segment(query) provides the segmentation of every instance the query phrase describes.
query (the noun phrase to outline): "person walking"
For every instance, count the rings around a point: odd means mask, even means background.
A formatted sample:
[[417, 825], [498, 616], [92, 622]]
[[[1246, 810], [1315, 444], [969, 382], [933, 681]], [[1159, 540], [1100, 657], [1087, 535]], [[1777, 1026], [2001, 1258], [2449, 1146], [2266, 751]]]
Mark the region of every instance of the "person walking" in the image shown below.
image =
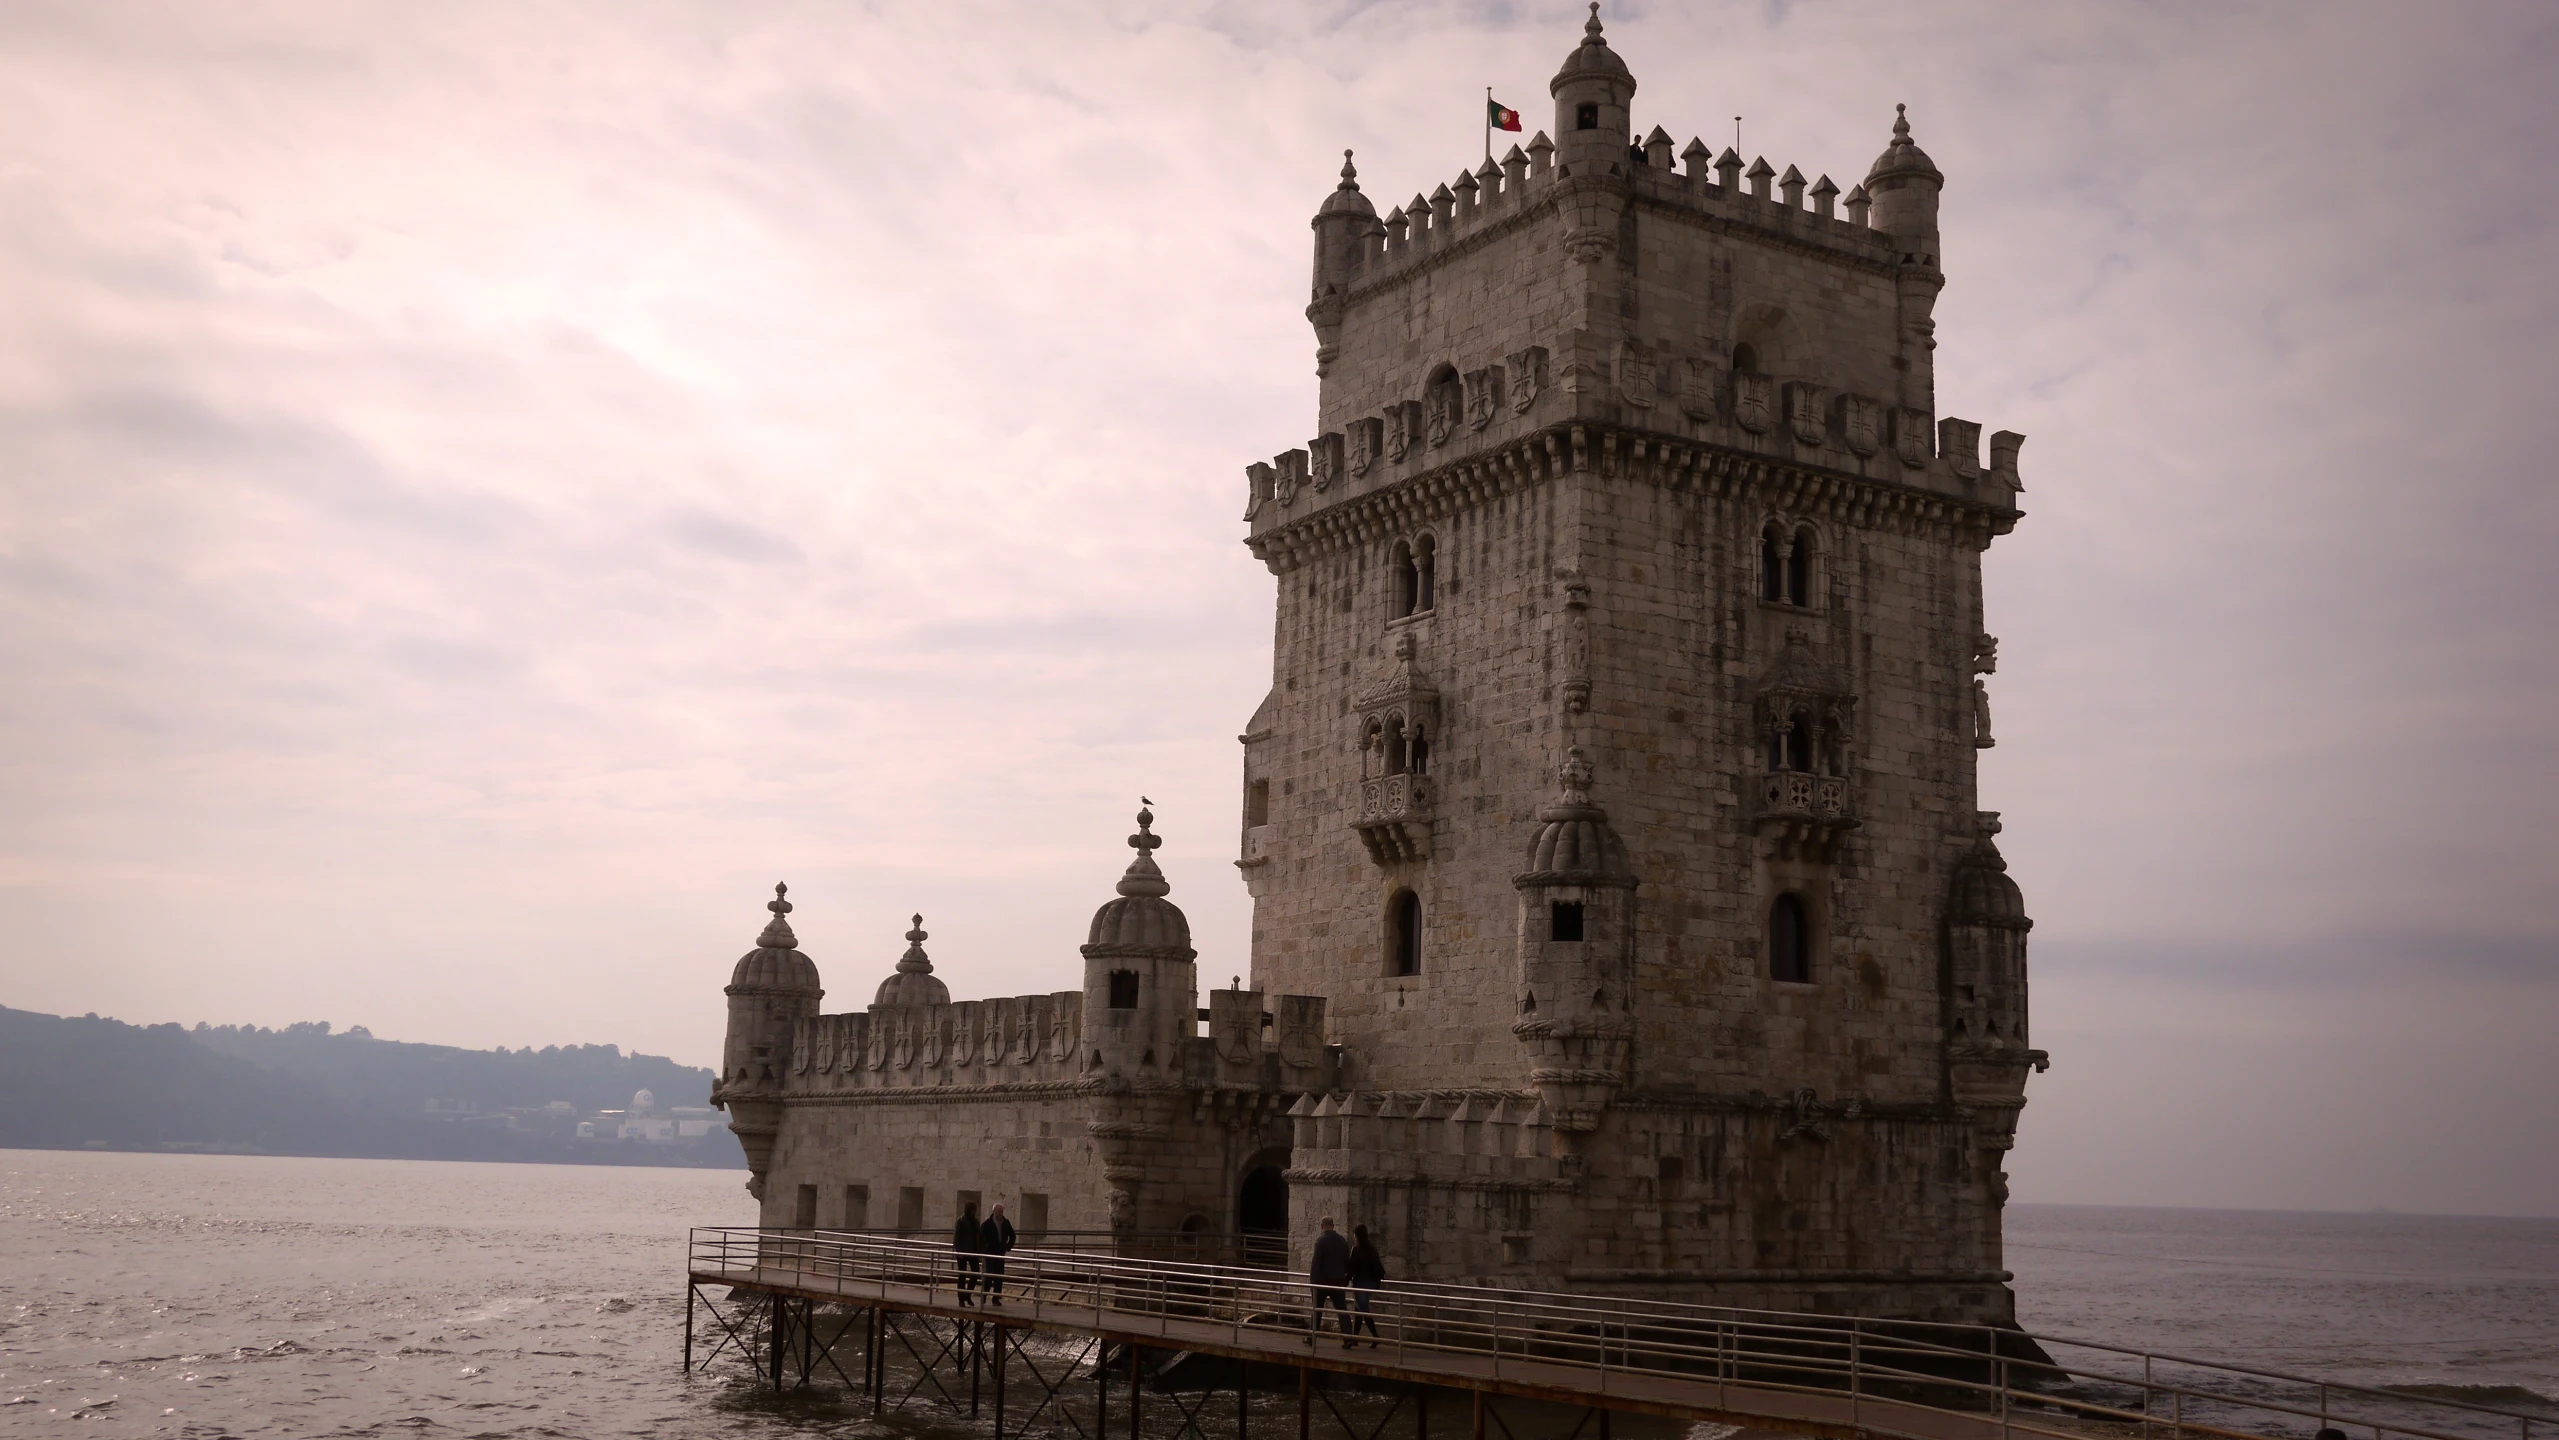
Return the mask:
[[982, 1228], [974, 1201], [965, 1204], [954, 1228], [953, 1241], [957, 1270], [956, 1291], [958, 1306], [965, 1308], [972, 1307], [980, 1266], [979, 1256]]
[[1310, 1260], [1309, 1281], [1313, 1288], [1313, 1307], [1310, 1313], [1310, 1346], [1322, 1330], [1322, 1310], [1328, 1304], [1336, 1310], [1344, 1336], [1344, 1348], [1355, 1348], [1345, 1290], [1351, 1279], [1349, 1241], [1336, 1230], [1333, 1216], [1321, 1217]]
[[1004, 1206], [1000, 1202], [993, 1205], [980, 1227], [979, 1242], [983, 1272], [982, 1287], [990, 1305], [1000, 1307], [1004, 1304], [1003, 1293], [1005, 1285], [1006, 1255], [1015, 1246], [1017, 1235], [1015, 1227], [1005, 1214]]
[[1385, 1266], [1366, 1226], [1354, 1225], [1354, 1241], [1347, 1261], [1354, 1311], [1350, 1318], [1348, 1334], [1352, 1345], [1356, 1346], [1356, 1336], [1364, 1328], [1371, 1338], [1369, 1348], [1381, 1348], [1372, 1304], [1373, 1293], [1381, 1288], [1386, 1278]]

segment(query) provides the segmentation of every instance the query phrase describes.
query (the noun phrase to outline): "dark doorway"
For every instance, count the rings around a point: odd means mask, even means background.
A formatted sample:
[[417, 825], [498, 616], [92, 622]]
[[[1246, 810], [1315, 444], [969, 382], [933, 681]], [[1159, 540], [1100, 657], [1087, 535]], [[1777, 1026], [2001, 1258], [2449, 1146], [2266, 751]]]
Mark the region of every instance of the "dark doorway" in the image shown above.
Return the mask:
[[1287, 1262], [1288, 1188], [1281, 1167], [1267, 1164], [1252, 1168], [1243, 1179], [1238, 1202], [1238, 1231], [1242, 1241], [1244, 1263], [1284, 1268]]

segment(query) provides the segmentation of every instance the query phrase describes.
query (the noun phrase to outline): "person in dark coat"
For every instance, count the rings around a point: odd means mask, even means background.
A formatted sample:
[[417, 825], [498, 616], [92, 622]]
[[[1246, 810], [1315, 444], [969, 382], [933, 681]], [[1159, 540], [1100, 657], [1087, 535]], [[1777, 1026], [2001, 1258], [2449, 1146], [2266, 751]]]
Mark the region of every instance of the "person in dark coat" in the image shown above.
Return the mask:
[[1016, 1244], [1016, 1229], [1005, 1213], [1003, 1205], [998, 1203], [992, 1206], [979, 1231], [979, 1248], [983, 1270], [983, 1289], [992, 1305], [1002, 1307], [1006, 1267], [1005, 1256]]
[[1355, 1347], [1345, 1291], [1351, 1279], [1349, 1242], [1335, 1228], [1334, 1218], [1327, 1216], [1319, 1220], [1319, 1233], [1312, 1248], [1309, 1277], [1313, 1290], [1314, 1303], [1310, 1315], [1310, 1342], [1322, 1329], [1322, 1309], [1329, 1304], [1337, 1311], [1344, 1336], [1344, 1348]]
[[1379, 1348], [1380, 1342], [1372, 1307], [1372, 1294], [1381, 1288], [1386, 1278], [1385, 1265], [1365, 1225], [1354, 1225], [1354, 1241], [1348, 1259], [1348, 1269], [1354, 1308], [1348, 1333], [1356, 1346], [1356, 1335], [1364, 1328], [1371, 1337], [1370, 1348]]
[[962, 1307], [973, 1307], [973, 1294], [978, 1282], [982, 1227], [973, 1202], [965, 1206], [955, 1225], [953, 1236], [953, 1247], [957, 1261], [956, 1291], [958, 1304]]

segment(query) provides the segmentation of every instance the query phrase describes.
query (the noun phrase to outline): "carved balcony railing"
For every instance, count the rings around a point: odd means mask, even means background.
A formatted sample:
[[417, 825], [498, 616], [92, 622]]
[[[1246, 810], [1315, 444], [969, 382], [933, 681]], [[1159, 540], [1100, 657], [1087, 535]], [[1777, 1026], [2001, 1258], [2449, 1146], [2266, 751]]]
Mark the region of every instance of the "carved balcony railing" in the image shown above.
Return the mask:
[[1777, 771], [1756, 776], [1755, 828], [1774, 841], [1778, 858], [1831, 859], [1842, 836], [1859, 823], [1855, 816], [1848, 778], [1800, 771]]
[[1354, 825], [1375, 862], [1383, 866], [1428, 857], [1432, 812], [1432, 788], [1428, 776], [1405, 773], [1362, 780], [1360, 809]]

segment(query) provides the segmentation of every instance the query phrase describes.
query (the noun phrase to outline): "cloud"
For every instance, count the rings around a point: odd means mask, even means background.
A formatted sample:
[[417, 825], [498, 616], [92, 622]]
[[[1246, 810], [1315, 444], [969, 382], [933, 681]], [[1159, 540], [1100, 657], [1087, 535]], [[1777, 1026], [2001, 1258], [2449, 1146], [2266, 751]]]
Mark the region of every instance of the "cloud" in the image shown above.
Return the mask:
[[[151, 1020], [323, 1018], [452, 1043], [545, 1044], [576, 1034], [699, 1059], [717, 1042], [717, 985], [780, 877], [841, 999], [892, 963], [918, 907], [961, 994], [1054, 988], [1113, 877], [1136, 793], [1160, 800], [1165, 861], [1215, 974], [1243, 969], [1248, 910], [1227, 861], [1240, 798], [1233, 738], [1268, 686], [1270, 577], [1237, 544], [1242, 463], [1303, 442], [1313, 406], [1304, 224], [1349, 145], [1381, 205], [1475, 160], [1480, 87], [1531, 100], [1579, 31], [1579, 6], [954, 6], [776, 10], [665, 3], [545, 7], [13, 5], [0, 26], [0, 789], [0, 981], [12, 1004]], [[2055, 1017], [2118, 994], [2267, 997], [2359, 944], [2357, 993], [2463, 995], [2512, 1015], [2553, 1013], [2559, 865], [2544, 837], [2552, 777], [2554, 569], [2552, 191], [2537, 184], [2559, 21], [2531, 6], [1777, 6], [1612, 7], [1609, 32], [1640, 77], [1637, 122], [1710, 138], [1851, 183], [1902, 101], [1949, 180], [1939, 408], [2026, 432], [2027, 521], [1987, 557], [2001, 739], [1983, 780], [2029, 900]], [[2410, 1105], [2455, 1106], [2469, 1044], [2449, 1020], [2411, 1040]], [[2060, 1045], [2029, 1130], [2105, 1111]], [[2188, 1054], [2186, 1075], [2244, 1094], [2270, 1062], [2237, 1047]], [[2389, 1006], [2325, 1010], [2331, 1049], [2389, 1044]], [[2305, 1169], [2265, 1195], [2309, 1204], [2336, 1188]]]

